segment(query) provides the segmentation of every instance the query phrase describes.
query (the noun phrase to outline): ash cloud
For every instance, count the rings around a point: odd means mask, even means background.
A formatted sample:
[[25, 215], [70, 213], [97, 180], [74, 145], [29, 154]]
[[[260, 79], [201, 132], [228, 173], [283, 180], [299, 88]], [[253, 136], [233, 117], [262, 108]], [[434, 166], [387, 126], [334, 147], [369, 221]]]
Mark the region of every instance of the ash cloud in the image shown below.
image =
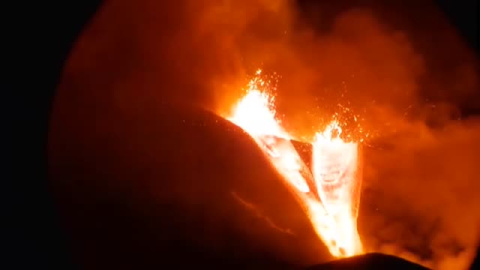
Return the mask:
[[478, 97], [478, 75], [476, 58], [430, 1], [418, 1], [415, 7], [396, 1], [383, 4], [378, 1], [356, 1], [354, 5], [325, 3], [264, 0], [260, 1], [191, 1], [112, 1], [105, 4], [77, 44], [65, 72], [64, 87], [84, 88], [96, 95], [109, 95], [112, 103], [125, 110], [139, 103], [154, 105], [160, 102], [175, 102], [191, 104], [215, 111], [225, 111], [240, 96], [247, 77], [260, 67], [268, 74], [276, 72], [282, 77], [278, 83], [277, 106], [285, 127], [298, 137], [307, 138], [326, 124], [336, 112], [351, 123], [354, 115], [357, 122], [346, 127], [347, 132], [371, 135], [365, 147], [364, 189], [360, 210], [360, 233], [368, 250], [389, 253], [439, 269], [467, 268], [478, 243], [480, 224], [478, 166], [480, 125], [477, 120], [465, 120], [462, 115], [479, 107], [473, 100]]

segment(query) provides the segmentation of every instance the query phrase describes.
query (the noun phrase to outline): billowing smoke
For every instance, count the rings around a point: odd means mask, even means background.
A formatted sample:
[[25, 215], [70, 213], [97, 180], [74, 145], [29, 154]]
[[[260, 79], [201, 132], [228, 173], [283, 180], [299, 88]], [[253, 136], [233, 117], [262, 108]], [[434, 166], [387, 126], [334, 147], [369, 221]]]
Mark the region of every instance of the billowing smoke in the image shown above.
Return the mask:
[[480, 224], [480, 189], [478, 160], [480, 156], [480, 126], [476, 121], [461, 119], [462, 113], [478, 106], [470, 101], [478, 95], [476, 59], [430, 1], [422, 1], [414, 8], [393, 1], [386, 6], [372, 1], [357, 1], [355, 6], [316, 3], [312, 1], [260, 0], [146, 1], [110, 1], [103, 6], [77, 44], [65, 72], [64, 88], [82, 88], [96, 95], [110, 96], [111, 103], [126, 110], [139, 102], [149, 106], [164, 102], [193, 104], [217, 112], [227, 110], [239, 96], [248, 76], [261, 67], [267, 75], [276, 72], [278, 77], [277, 102], [285, 128], [300, 138], [310, 136], [334, 117], [345, 119], [347, 131], [365, 137], [364, 188], [360, 209], [359, 231], [367, 250], [389, 253], [439, 269], [465, 268], [469, 264], [478, 243]]

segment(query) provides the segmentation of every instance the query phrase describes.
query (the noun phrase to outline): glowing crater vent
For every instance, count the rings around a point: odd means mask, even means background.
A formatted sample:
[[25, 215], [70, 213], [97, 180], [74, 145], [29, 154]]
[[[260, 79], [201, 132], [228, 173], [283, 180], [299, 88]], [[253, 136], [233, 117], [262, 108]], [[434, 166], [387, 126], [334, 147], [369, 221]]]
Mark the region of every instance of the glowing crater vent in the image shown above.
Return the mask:
[[[272, 165], [283, 177], [284, 182], [300, 204], [308, 217], [316, 233], [324, 242], [333, 256], [340, 257], [347, 257], [362, 253], [362, 247], [356, 226], [357, 212], [359, 200], [359, 189], [361, 182], [357, 171], [358, 145], [354, 143], [345, 143], [339, 136], [342, 131], [337, 122], [332, 122], [324, 132], [317, 133], [314, 142], [309, 142], [313, 147], [313, 167], [311, 171], [305, 164], [291, 142], [291, 137], [281, 126], [277, 119], [274, 104], [274, 97], [269, 94], [268, 84], [261, 79], [261, 71], [259, 70], [256, 77], [250, 81], [246, 94], [234, 107], [232, 114], [226, 118], [246, 131], [255, 141]], [[313, 183], [315, 190], [311, 190], [308, 183]]]

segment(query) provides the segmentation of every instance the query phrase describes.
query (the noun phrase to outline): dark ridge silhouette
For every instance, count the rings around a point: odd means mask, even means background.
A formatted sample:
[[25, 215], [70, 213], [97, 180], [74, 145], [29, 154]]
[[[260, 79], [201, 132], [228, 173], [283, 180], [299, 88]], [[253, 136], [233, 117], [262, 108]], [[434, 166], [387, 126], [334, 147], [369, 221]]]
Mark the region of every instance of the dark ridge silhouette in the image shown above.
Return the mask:
[[81, 110], [92, 100], [69, 91], [59, 93], [59, 102], [53, 113], [50, 149], [51, 178], [66, 226], [71, 234], [77, 258], [86, 269], [144, 269], [168, 264], [184, 267], [196, 265], [242, 269], [267, 267], [280, 269], [292, 266], [303, 266], [332, 259], [312, 229], [310, 223], [293, 197], [250, 137], [239, 128], [227, 121], [206, 111], [178, 106], [162, 106], [146, 108], [143, 103], [136, 109], [120, 111], [105, 100], [96, 100], [97, 106], [88, 113]]

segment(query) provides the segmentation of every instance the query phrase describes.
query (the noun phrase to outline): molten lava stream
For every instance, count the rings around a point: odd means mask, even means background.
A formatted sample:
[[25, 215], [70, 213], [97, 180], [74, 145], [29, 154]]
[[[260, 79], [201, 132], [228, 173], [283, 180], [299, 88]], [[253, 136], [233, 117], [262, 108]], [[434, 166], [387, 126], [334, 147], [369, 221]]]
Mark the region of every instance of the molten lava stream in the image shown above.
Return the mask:
[[[335, 226], [334, 233], [336, 237], [340, 242], [337, 252], [345, 256], [352, 256], [362, 252], [362, 247], [358, 233], [356, 221], [358, 212], [359, 194], [356, 190], [360, 188], [361, 180], [357, 172], [358, 168], [358, 143], [347, 143], [340, 139], [341, 129], [337, 123], [333, 121], [323, 133], [317, 133], [316, 138], [313, 144], [313, 170], [314, 178], [319, 195], [328, 214], [333, 217]], [[337, 131], [336, 137], [332, 136], [334, 131]]]
[[[280, 125], [275, 116], [274, 99], [266, 91], [262, 91], [258, 88], [269, 86], [260, 78], [260, 70], [257, 75], [250, 83], [246, 94], [235, 106], [232, 115], [226, 118], [247, 132], [254, 140], [276, 170], [283, 176], [284, 182], [300, 204], [308, 217], [316, 233], [324, 242], [333, 256], [338, 257], [347, 257], [362, 253], [362, 247], [356, 227], [357, 211], [359, 196], [355, 190], [359, 188], [360, 182], [356, 172], [357, 166], [358, 145], [354, 143], [346, 143], [338, 137], [332, 137], [333, 131], [342, 131], [335, 121], [323, 133], [317, 133], [315, 142], [311, 143], [313, 147], [313, 175], [300, 157], [291, 142], [291, 137]], [[308, 182], [315, 185], [318, 196], [310, 189]]]

